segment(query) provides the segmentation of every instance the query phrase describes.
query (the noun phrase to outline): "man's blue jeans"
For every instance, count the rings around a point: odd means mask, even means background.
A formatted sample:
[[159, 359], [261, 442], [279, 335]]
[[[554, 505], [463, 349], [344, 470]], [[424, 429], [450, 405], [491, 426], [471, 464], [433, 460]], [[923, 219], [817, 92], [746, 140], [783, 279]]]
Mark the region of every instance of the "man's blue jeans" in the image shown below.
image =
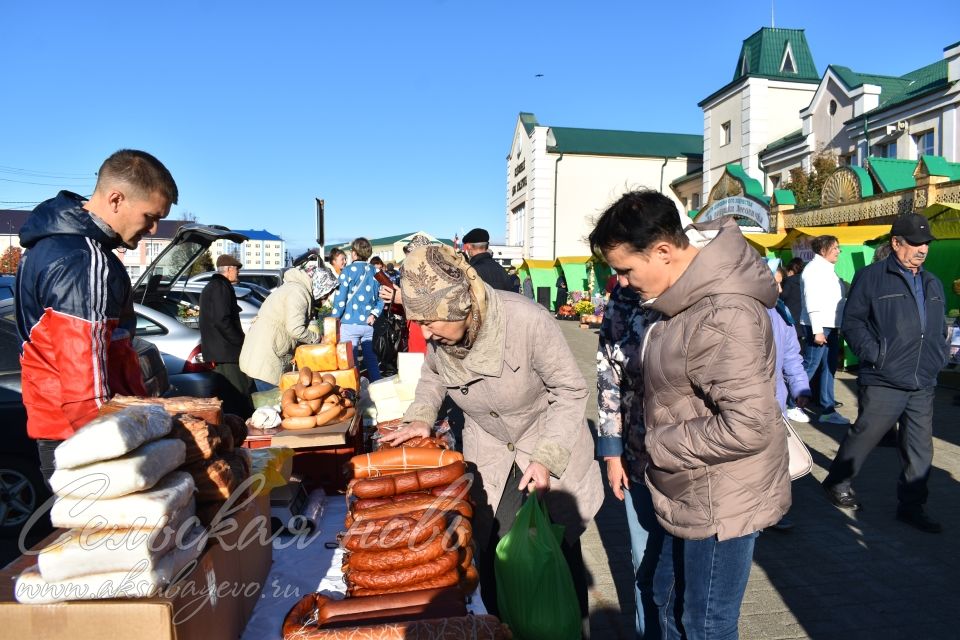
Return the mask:
[[665, 533], [662, 551], [654, 579], [654, 599], [659, 609], [662, 637], [666, 640], [736, 640], [738, 636], [738, 620], [742, 601], [751, 567], [755, 540], [758, 532], [720, 542], [715, 536], [701, 540], [685, 540]]
[[340, 341], [351, 341], [353, 346], [355, 361], [359, 362], [359, 356], [362, 351], [364, 367], [367, 371], [367, 377], [372, 382], [381, 379], [378, 361], [373, 348], [373, 327], [365, 324], [364, 325], [341, 323], [340, 328]]
[[839, 334], [835, 328], [824, 328], [823, 331], [828, 341], [823, 345], [814, 344], [812, 329], [808, 326], [804, 326], [807, 338], [803, 351], [803, 363], [806, 375], [812, 384], [819, 368], [819, 403], [824, 413], [832, 413], [835, 409], [834, 380], [839, 352]]
[[629, 491], [625, 490], [625, 506], [631, 544], [631, 553], [635, 579], [636, 625], [636, 635], [637, 639], [657, 640], [661, 637], [659, 623], [658, 610], [653, 597], [653, 586], [654, 574], [663, 544], [664, 531], [656, 518], [650, 494], [646, 486], [640, 482], [633, 482]]

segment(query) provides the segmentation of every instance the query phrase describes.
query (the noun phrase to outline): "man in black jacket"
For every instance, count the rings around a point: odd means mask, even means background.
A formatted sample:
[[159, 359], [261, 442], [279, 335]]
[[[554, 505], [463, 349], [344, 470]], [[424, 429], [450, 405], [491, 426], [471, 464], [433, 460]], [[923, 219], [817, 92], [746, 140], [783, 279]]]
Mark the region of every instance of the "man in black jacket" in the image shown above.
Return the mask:
[[225, 388], [221, 396], [224, 403], [224, 411], [248, 418], [252, 413], [253, 408], [250, 396], [253, 390], [253, 381], [239, 368], [239, 359], [244, 340], [244, 336], [239, 317], [240, 310], [233, 286], [237, 281], [242, 264], [232, 256], [225, 254], [218, 256], [216, 263], [218, 273], [213, 276], [203, 290], [200, 299], [200, 321], [201, 341], [204, 360], [215, 362], [215, 370], [224, 376], [230, 384], [230, 388]]
[[837, 507], [854, 510], [861, 508], [851, 485], [870, 452], [887, 432], [899, 421], [898, 442], [902, 467], [897, 490], [898, 500], [897, 519], [925, 532], [938, 533], [943, 529], [923, 511], [928, 495], [927, 483], [933, 459], [932, 431], [934, 394], [938, 373], [947, 361], [944, 289], [939, 279], [921, 268], [934, 238], [924, 215], [910, 214], [896, 219], [891, 230], [892, 255], [860, 270], [853, 279], [843, 318], [842, 329], [847, 342], [860, 360], [858, 417], [846, 435], [823, 483], [829, 499]]
[[504, 268], [494, 260], [489, 252], [489, 233], [485, 230], [478, 227], [468, 232], [463, 239], [463, 247], [469, 258], [470, 265], [475, 269], [483, 281], [495, 289], [507, 291], [513, 291], [512, 283]]

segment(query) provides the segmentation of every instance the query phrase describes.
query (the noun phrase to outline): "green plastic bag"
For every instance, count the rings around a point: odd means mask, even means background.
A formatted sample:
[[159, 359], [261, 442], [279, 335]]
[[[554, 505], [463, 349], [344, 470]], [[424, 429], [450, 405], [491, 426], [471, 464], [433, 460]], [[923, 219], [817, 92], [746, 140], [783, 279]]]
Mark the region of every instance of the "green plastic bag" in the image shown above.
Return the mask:
[[518, 512], [514, 524], [497, 545], [494, 566], [497, 585], [497, 600], [501, 620], [510, 626], [516, 640], [579, 640], [581, 636], [580, 610], [570, 571], [560, 547], [564, 529], [562, 525], [552, 525], [544, 507], [533, 492]]

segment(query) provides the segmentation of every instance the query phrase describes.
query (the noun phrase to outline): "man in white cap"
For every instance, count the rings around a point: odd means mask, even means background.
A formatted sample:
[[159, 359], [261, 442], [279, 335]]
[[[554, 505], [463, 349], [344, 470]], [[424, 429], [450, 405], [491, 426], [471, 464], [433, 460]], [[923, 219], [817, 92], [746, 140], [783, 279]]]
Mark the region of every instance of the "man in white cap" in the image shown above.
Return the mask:
[[858, 378], [858, 417], [842, 442], [823, 485], [830, 501], [839, 508], [855, 510], [861, 506], [851, 485], [869, 454], [887, 432], [899, 421], [898, 444], [902, 466], [897, 488], [897, 519], [927, 533], [939, 533], [943, 528], [924, 512], [928, 492], [927, 485], [933, 458], [933, 404], [938, 373], [947, 361], [944, 289], [937, 277], [921, 268], [934, 239], [927, 218], [916, 213], [898, 217], [891, 229], [892, 253], [885, 259], [862, 268], [853, 279], [842, 322], [844, 337], [861, 362]]

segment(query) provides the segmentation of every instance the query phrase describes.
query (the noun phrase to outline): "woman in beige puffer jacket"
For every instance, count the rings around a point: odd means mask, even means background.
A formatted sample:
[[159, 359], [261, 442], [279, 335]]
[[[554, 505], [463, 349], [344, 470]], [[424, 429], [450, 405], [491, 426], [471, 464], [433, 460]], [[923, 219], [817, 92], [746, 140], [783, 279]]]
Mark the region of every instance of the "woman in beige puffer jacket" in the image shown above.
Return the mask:
[[755, 537], [760, 530], [777, 522], [790, 506], [786, 435], [775, 396], [775, 349], [767, 309], [775, 304], [778, 292], [770, 272], [730, 217], [683, 230], [675, 204], [655, 191], [628, 192], [602, 215], [589, 239], [593, 248], [602, 252], [624, 286], [631, 286], [660, 317], [648, 330], [642, 350], [646, 446], [650, 459], [645, 476], [658, 518], [667, 534], [654, 579], [654, 592], [664, 638], [736, 638], [740, 606], [750, 570]]

